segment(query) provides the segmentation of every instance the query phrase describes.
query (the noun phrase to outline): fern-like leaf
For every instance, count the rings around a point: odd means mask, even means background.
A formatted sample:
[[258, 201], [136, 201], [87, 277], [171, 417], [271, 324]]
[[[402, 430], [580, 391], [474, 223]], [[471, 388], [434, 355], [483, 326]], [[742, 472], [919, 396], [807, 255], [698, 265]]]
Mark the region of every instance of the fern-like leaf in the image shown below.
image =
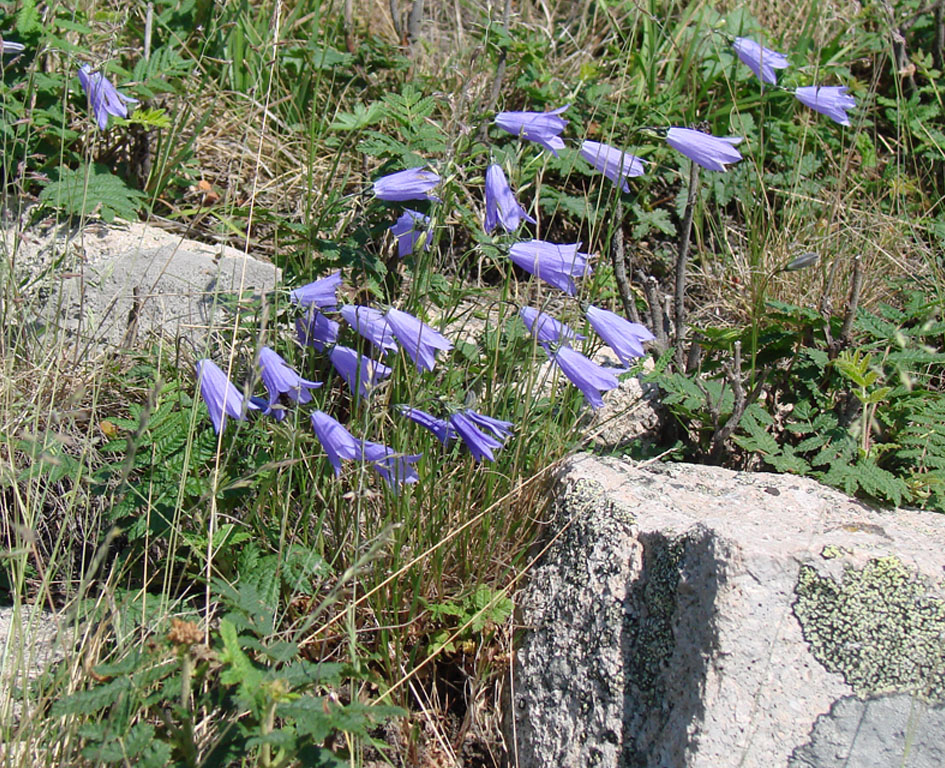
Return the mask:
[[84, 165], [74, 170], [63, 166], [50, 174], [52, 178], [39, 194], [40, 202], [75, 216], [88, 216], [96, 213], [108, 223], [118, 217], [128, 220], [135, 220], [145, 200], [144, 194], [130, 187], [120, 178], [112, 174], [105, 166], [95, 164], [91, 166]]

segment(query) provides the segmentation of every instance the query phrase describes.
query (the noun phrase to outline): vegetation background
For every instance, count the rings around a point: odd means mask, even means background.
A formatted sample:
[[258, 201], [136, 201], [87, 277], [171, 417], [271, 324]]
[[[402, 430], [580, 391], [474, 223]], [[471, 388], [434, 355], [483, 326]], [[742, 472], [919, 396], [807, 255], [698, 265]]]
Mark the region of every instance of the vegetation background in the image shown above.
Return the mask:
[[[504, 2], [161, 1], [16, 3], [0, 8], [1, 35], [27, 47], [2, 65], [2, 169], [6, 242], [0, 273], [0, 496], [3, 593], [26, 637], [42, 606], [56, 617], [66, 657], [30, 679], [32, 647], [6, 643], [3, 667], [13, 686], [0, 717], [5, 765], [507, 765], [515, 751], [498, 729], [512, 650], [514, 591], [535, 559], [548, 484], [561, 460], [588, 443], [589, 413], [579, 392], [553, 379], [516, 313], [531, 301], [587, 332], [578, 302], [559, 300], [503, 258], [510, 239], [483, 234], [482, 176], [491, 160], [503, 165], [543, 240], [582, 243], [597, 259], [580, 297], [639, 316], [659, 337], [644, 377], [662, 393], [663, 423], [652, 439], [615, 449], [636, 458], [683, 459], [808, 474], [876, 503], [945, 509], [945, 400], [942, 396], [945, 139], [943, 132], [943, 2], [577, 0]], [[394, 302], [447, 332], [457, 347], [428, 375], [400, 356], [391, 379], [368, 399], [353, 400], [322, 358], [292, 341], [293, 313], [284, 289], [242, 310], [200, 350], [155, 337], [140, 348], [77, 356], [75, 339], [36, 329], [39, 277], [17, 268], [15, 244], [37, 221], [140, 218], [184, 236], [234, 246], [279, 265], [287, 290], [341, 268], [347, 301], [382, 306]], [[253, 356], [268, 342], [308, 376], [327, 382], [316, 399], [354, 432], [422, 456], [418, 483], [396, 494], [363, 466], [348, 467], [337, 481], [300, 408], [284, 421], [234, 421], [217, 437], [195, 392], [193, 363], [204, 356], [227, 363], [239, 387], [258, 388]], [[685, 324], [674, 328], [662, 308], [673, 292], [691, 187], [690, 162], [640, 129], [699, 123], [717, 135], [745, 135], [745, 160], [724, 173], [704, 172], [693, 205]], [[366, 194], [378, 175], [432, 162], [443, 178], [430, 249], [399, 262], [388, 230], [399, 210]], [[468, 405], [514, 423], [516, 435], [484, 465], [395, 415], [398, 402], [425, 408]], [[566, 104], [566, 150], [557, 158], [490, 125], [496, 110], [550, 110]], [[141, 102], [129, 117], [97, 131], [75, 73], [86, 62]], [[579, 156], [581, 139], [609, 142], [652, 161], [623, 196]], [[789, 55], [779, 88], [764, 87], [730, 50], [731, 35], [749, 36]], [[809, 84], [847, 85], [858, 104], [846, 129], [801, 105], [790, 90]], [[796, 272], [783, 267], [805, 252], [819, 255], [815, 265]], [[621, 296], [613, 267], [628, 273], [632, 289]], [[74, 268], [64, 252], [53, 273]]]

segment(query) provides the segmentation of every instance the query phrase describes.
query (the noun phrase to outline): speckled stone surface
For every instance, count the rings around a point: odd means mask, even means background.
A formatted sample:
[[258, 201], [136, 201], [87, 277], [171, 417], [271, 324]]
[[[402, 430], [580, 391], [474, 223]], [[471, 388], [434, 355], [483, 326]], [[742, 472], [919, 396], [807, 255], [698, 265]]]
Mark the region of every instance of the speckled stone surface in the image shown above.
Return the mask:
[[[624, 462], [581, 455], [565, 469], [554, 492], [553, 521], [547, 533], [550, 546], [518, 599], [522, 633], [514, 670], [509, 737], [515, 739], [520, 766], [618, 766], [632, 768], [752, 768], [833, 766], [823, 745], [843, 742], [846, 755], [875, 752], [906, 766], [917, 738], [928, 755], [945, 746], [945, 733], [935, 725], [945, 692], [945, 589], [945, 517], [911, 510], [877, 511], [806, 478], [678, 464], [637, 468]], [[890, 708], [886, 723], [907, 722], [916, 705], [931, 713], [914, 728], [858, 729], [845, 701], [855, 701], [863, 714]]]
[[35, 332], [54, 333], [61, 330], [78, 343], [129, 347], [153, 333], [170, 340], [185, 336], [201, 349], [213, 332], [233, 324], [233, 308], [242, 307], [278, 285], [279, 273], [275, 266], [233, 248], [196, 242], [139, 222], [109, 225], [90, 223], [78, 230], [63, 225], [31, 228], [22, 233], [11, 226], [3, 227], [0, 249], [5, 268], [13, 268], [19, 280], [28, 280], [36, 306], [19, 308], [22, 314], [32, 315]]

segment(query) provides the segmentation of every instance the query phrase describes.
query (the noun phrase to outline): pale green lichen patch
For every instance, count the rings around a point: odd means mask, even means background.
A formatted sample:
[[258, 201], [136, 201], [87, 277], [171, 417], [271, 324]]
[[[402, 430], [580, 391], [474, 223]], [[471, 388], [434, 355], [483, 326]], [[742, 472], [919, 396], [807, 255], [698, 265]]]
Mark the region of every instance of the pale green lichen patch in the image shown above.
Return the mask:
[[814, 656], [829, 671], [839, 673], [860, 698], [885, 693], [907, 693], [932, 701], [945, 701], [945, 601], [895, 556], [873, 559], [861, 569], [847, 568], [840, 583], [829, 576], [820, 575], [813, 566], [801, 566], [793, 608]]
[[825, 559], [833, 559], [841, 557], [848, 553], [848, 550], [842, 547], [835, 545], [826, 545], [821, 552], [821, 557]]

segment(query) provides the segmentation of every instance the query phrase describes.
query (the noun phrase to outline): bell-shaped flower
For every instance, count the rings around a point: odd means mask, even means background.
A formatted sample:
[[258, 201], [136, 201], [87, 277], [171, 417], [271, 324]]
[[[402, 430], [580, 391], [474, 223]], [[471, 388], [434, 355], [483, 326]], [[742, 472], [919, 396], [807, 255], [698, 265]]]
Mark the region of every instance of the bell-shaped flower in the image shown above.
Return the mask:
[[733, 147], [743, 141], [743, 137], [718, 137], [688, 128], [673, 127], [668, 129], [666, 136], [667, 143], [673, 148], [700, 165], [710, 170], [721, 171], [727, 170], [725, 164], [739, 162], [742, 158], [742, 154]]
[[320, 410], [314, 410], [310, 417], [316, 436], [326, 453], [329, 461], [333, 467], [336, 476], [341, 474], [341, 460], [352, 460], [359, 459], [362, 454], [362, 441], [356, 438], [337, 420]]
[[496, 115], [495, 122], [502, 129], [512, 134], [538, 143], [558, 157], [558, 150], [565, 148], [564, 142], [559, 136], [569, 122], [558, 116], [569, 108], [570, 104], [565, 106], [548, 112], [502, 112]]
[[412, 254], [418, 240], [424, 235], [423, 249], [428, 252], [431, 246], [432, 230], [430, 226], [430, 217], [411, 209], [407, 209], [389, 229], [396, 239], [398, 248], [398, 257], [402, 258]]
[[394, 339], [393, 332], [382, 312], [371, 307], [355, 305], [346, 305], [341, 307], [340, 313], [347, 323], [358, 333], [384, 354], [389, 351], [396, 352], [398, 347]]
[[608, 369], [595, 363], [583, 355], [566, 346], [560, 346], [555, 352], [545, 351], [548, 355], [561, 369], [566, 376], [584, 395], [590, 405], [596, 409], [604, 405], [601, 392], [617, 388], [620, 384], [614, 373], [624, 373], [626, 369]]
[[781, 53], [763, 46], [751, 39], [742, 37], [736, 37], [733, 43], [733, 47], [739, 59], [753, 71], [762, 81], [773, 85], [777, 83], [777, 76], [775, 70], [787, 68], [789, 64], [787, 57]]
[[307, 403], [311, 401], [312, 397], [309, 390], [320, 388], [322, 383], [303, 379], [296, 371], [287, 364], [283, 358], [266, 345], [260, 349], [258, 359], [261, 377], [269, 395], [267, 413], [274, 415], [279, 420], [285, 417], [284, 411], [277, 404], [281, 394], [286, 394], [289, 398], [298, 403]]
[[561, 245], [539, 240], [533, 240], [514, 244], [510, 248], [510, 259], [521, 268], [573, 296], [576, 292], [576, 287], [572, 278], [588, 274], [592, 271], [587, 262], [588, 254], [578, 252], [581, 242]]
[[440, 183], [440, 177], [434, 172], [422, 167], [418, 167], [392, 173], [384, 176], [374, 182], [374, 193], [377, 198], [387, 201], [396, 202], [421, 199], [438, 200], [430, 191]]
[[807, 252], [798, 256], [782, 267], [783, 271], [799, 271], [807, 268], [817, 263], [820, 257], [819, 253], [815, 252]]
[[854, 98], [846, 93], [848, 89], [844, 86], [809, 86], [805, 87], [798, 87], [795, 91], [796, 98], [808, 107], [825, 115], [841, 125], [849, 127], [850, 123], [846, 110], [855, 108], [856, 102]]
[[519, 311], [520, 316], [531, 333], [541, 343], [551, 343], [566, 342], [572, 340], [583, 340], [587, 337], [577, 333], [567, 325], [557, 320], [550, 315], [528, 306], [522, 306]]
[[457, 438], [458, 434], [448, 421], [434, 416], [420, 409], [402, 405], [397, 406], [399, 412], [416, 423], [424, 427], [433, 433], [439, 441], [445, 445], [451, 440]]
[[437, 350], [449, 350], [453, 348], [452, 343], [438, 332], [415, 317], [409, 314], [390, 307], [386, 316], [387, 321], [395, 337], [415, 364], [419, 370], [432, 371], [435, 365], [435, 355]]
[[14, 54], [23, 52], [26, 46], [20, 43], [7, 40], [0, 38], [0, 53], [5, 54]]
[[419, 477], [413, 465], [421, 459], [423, 454], [402, 454], [385, 445], [364, 440], [362, 444], [362, 460], [372, 463], [372, 466], [389, 485], [394, 488], [398, 485], [404, 483], [409, 484], [418, 482]]
[[491, 164], [485, 173], [485, 202], [486, 212], [484, 226], [485, 232], [491, 232], [500, 224], [508, 232], [512, 232], [518, 229], [523, 219], [533, 224], [537, 223], [516, 200], [502, 168], [496, 164]]
[[494, 461], [493, 450], [500, 448], [511, 433], [512, 423], [492, 418], [468, 409], [450, 416], [449, 422], [468, 448], [477, 462], [481, 462], [483, 458]]
[[587, 140], [582, 143], [580, 153], [584, 159], [616, 184], [620, 185], [625, 193], [631, 192], [625, 179], [643, 175], [645, 161], [641, 158], [606, 144]]
[[342, 281], [340, 271], [336, 271], [330, 275], [291, 291], [289, 300], [303, 306], [313, 306], [327, 310], [337, 308], [337, 289]]
[[123, 118], [127, 118], [128, 113], [127, 104], [136, 104], [138, 100], [121, 94], [102, 72], [92, 72], [88, 64], [83, 64], [79, 69], [78, 77], [81, 85], [87, 96], [90, 105], [100, 129], [105, 130], [107, 126], [109, 115]]
[[376, 387], [380, 382], [391, 374], [392, 368], [373, 360], [346, 346], [335, 345], [329, 353], [329, 358], [333, 366], [345, 381], [349, 389], [354, 397], [368, 397], [372, 389]]
[[330, 319], [313, 308], [305, 317], [296, 318], [296, 330], [299, 343], [304, 346], [310, 346], [320, 351], [326, 346], [335, 343], [337, 340], [340, 327], [338, 323]]
[[654, 340], [654, 336], [646, 327], [641, 324], [631, 322], [610, 311], [590, 305], [586, 312], [586, 317], [595, 331], [615, 353], [621, 362], [628, 365], [636, 358], [644, 356], [645, 351], [641, 343]]
[[417, 481], [418, 477], [412, 466], [422, 456], [400, 454], [381, 444], [355, 438], [346, 427], [329, 415], [316, 409], [310, 416], [313, 429], [333, 468], [336, 476], [340, 475], [342, 460], [359, 460], [371, 463], [374, 469], [391, 485], [398, 483], [412, 483]]
[[[243, 409], [244, 401], [243, 395], [229, 380], [224, 372], [214, 363], [208, 359], [200, 359], [196, 365], [196, 370], [200, 392], [207, 408], [216, 433], [220, 434], [225, 428], [226, 419], [227, 415], [239, 420], [245, 420], [246, 415]], [[260, 410], [260, 406], [252, 401], [247, 401], [246, 406], [247, 410]]]

